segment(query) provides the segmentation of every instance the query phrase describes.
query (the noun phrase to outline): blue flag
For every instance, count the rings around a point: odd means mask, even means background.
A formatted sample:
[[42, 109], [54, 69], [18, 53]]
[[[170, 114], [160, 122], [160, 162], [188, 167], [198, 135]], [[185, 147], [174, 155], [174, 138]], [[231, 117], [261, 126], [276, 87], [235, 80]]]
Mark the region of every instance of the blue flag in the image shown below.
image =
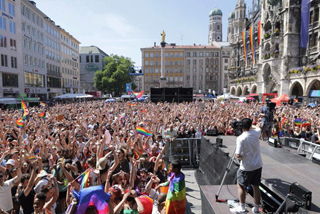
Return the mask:
[[300, 38], [301, 38], [300, 42], [300, 46], [303, 48], [307, 48], [307, 46], [309, 38], [309, 26], [310, 4], [310, 0], [302, 0], [301, 9], [301, 25]]

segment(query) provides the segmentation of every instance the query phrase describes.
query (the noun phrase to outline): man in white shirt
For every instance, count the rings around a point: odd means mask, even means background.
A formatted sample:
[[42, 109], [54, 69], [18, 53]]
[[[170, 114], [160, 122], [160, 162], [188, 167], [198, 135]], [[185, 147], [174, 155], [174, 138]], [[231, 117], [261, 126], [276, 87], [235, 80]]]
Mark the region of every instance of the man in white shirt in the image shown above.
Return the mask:
[[237, 145], [235, 153], [237, 158], [241, 160], [240, 167], [237, 174], [237, 179], [238, 193], [240, 202], [240, 206], [230, 210], [234, 213], [246, 213], [245, 206], [245, 201], [246, 193], [245, 188], [250, 185], [254, 186], [253, 187], [254, 199], [254, 205], [253, 210], [252, 208], [253, 213], [259, 213], [260, 193], [259, 187], [261, 178], [262, 167], [263, 165], [261, 157], [260, 148], [260, 143], [259, 138], [261, 134], [261, 129], [259, 128], [251, 129], [252, 124], [252, 120], [248, 118], [241, 119], [243, 133], [237, 138]]
[[11, 192], [11, 188], [12, 188], [14, 183], [16, 183], [20, 181], [22, 175], [19, 167], [17, 170], [17, 176], [9, 180], [5, 181], [5, 177], [3, 172], [0, 172], [0, 210], [6, 211], [9, 213], [11, 213], [11, 211], [13, 208], [12, 196]]

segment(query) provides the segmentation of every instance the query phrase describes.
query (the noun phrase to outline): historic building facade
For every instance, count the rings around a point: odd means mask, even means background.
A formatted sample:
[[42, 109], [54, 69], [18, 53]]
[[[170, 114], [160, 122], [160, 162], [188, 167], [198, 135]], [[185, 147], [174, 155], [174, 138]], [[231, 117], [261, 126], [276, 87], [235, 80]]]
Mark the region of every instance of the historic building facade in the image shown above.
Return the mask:
[[[230, 93], [239, 96], [261, 93], [276, 93], [281, 94], [286, 93], [299, 99], [311, 101], [320, 97], [320, 83], [319, 79], [320, 75], [319, 46], [318, 38], [319, 36], [319, 1], [311, 1], [310, 14], [309, 39], [307, 48], [302, 48], [300, 43], [301, 19], [301, 0], [278, 0], [268, 1], [264, 0], [253, 1], [252, 9], [250, 14], [246, 14], [246, 5], [243, 0], [238, 0], [234, 11], [229, 15], [228, 36], [228, 40], [231, 44], [232, 49], [231, 63], [229, 68], [230, 88]], [[250, 40], [250, 27], [255, 27], [254, 38], [253, 43]], [[249, 32], [244, 43], [243, 31]], [[259, 26], [261, 27], [260, 40], [259, 39]], [[246, 55], [244, 49], [244, 44], [246, 44]], [[250, 47], [254, 42], [254, 48]]]
[[89, 92], [96, 91], [94, 87], [94, 76], [95, 72], [102, 69], [104, 65], [103, 60], [103, 58], [107, 57], [108, 55], [98, 47], [96, 46], [83, 46], [81, 47], [80, 48], [80, 79], [81, 89], [83, 89], [87, 92]]

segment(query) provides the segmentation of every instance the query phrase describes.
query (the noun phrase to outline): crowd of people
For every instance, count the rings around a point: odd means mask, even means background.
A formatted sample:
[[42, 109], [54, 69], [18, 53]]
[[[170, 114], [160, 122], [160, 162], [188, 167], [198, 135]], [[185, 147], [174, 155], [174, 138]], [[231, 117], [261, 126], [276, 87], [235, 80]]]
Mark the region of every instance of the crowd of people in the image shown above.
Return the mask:
[[[94, 101], [65, 104], [57, 104], [51, 107], [45, 106], [33, 107], [28, 109], [29, 115], [17, 127], [17, 120], [21, 121], [24, 112], [19, 109], [0, 110], [0, 155], [0, 213], [53, 213], [101, 213], [95, 200], [89, 202], [84, 210], [79, 208], [79, 199], [74, 194], [95, 186], [102, 186], [104, 192], [110, 195], [107, 205], [109, 213], [184, 213], [186, 204], [184, 176], [181, 170], [181, 162], [173, 160], [171, 164], [166, 163], [165, 153], [167, 145], [176, 138], [198, 138], [206, 134], [208, 130], [216, 129], [218, 134], [229, 135], [235, 134], [230, 122], [247, 118], [252, 118], [254, 124], [264, 120], [266, 116], [261, 110], [263, 105], [256, 102], [242, 103], [235, 101], [207, 101], [197, 101], [190, 103], [134, 103], [130, 102], [122, 103], [105, 103], [101, 101]], [[299, 108], [289, 105], [282, 104], [273, 111], [272, 135], [299, 137], [319, 143], [319, 131], [320, 123], [317, 106], [313, 108]], [[141, 198], [146, 196], [152, 201], [151, 208]], [[295, 119], [301, 119], [301, 123], [297, 123]]]

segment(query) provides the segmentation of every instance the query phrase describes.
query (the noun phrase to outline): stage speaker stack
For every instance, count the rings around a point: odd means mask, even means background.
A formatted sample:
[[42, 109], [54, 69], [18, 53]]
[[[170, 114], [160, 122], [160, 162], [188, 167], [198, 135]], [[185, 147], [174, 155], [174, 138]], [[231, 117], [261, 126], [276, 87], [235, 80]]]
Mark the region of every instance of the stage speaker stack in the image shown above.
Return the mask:
[[222, 147], [223, 143], [223, 139], [221, 137], [217, 137], [216, 140], [216, 146], [218, 147]]
[[193, 88], [184, 88], [180, 87], [182, 88], [151, 88], [150, 98], [151, 102], [156, 102], [154, 103], [161, 102], [170, 102], [168, 103], [175, 102], [179, 102], [177, 103], [184, 102], [192, 102], [193, 100]]
[[208, 129], [207, 132], [207, 136], [217, 136], [218, 135], [218, 131], [215, 129]]
[[268, 139], [268, 143], [270, 146], [277, 147], [278, 147], [279, 141], [278, 143], [278, 139], [271, 137]]
[[312, 199], [312, 192], [304, 187], [300, 185], [296, 182], [295, 182], [291, 184], [290, 188], [290, 192], [288, 196], [289, 199], [296, 202], [299, 206], [305, 209], [309, 210], [311, 209]]

